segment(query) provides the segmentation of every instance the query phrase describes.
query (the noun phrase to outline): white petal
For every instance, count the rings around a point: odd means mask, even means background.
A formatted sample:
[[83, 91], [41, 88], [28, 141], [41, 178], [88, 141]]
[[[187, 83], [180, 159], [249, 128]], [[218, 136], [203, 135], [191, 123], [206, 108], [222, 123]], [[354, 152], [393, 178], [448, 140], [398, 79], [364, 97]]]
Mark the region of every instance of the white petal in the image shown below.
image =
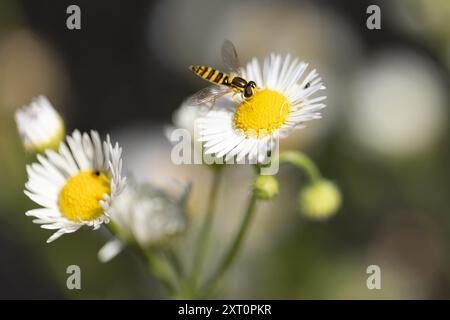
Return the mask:
[[105, 263], [111, 260], [121, 252], [124, 246], [123, 242], [116, 238], [108, 242], [99, 250], [98, 255], [98, 259], [103, 263]]

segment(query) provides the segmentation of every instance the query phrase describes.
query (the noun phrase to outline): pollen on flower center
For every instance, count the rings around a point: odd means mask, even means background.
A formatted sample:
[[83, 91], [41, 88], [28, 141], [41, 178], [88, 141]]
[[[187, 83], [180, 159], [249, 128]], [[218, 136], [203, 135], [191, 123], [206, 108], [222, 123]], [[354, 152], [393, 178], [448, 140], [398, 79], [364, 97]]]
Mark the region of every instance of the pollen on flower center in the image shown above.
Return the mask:
[[289, 103], [286, 96], [276, 91], [265, 88], [256, 92], [252, 98], [244, 101], [237, 107], [234, 118], [234, 123], [235, 127], [244, 131], [248, 135], [258, 136], [271, 134], [275, 130], [279, 128], [284, 124], [289, 113]]
[[82, 171], [68, 179], [61, 191], [59, 195], [59, 206], [62, 213], [67, 219], [77, 222], [84, 221], [94, 220], [103, 214], [103, 209], [99, 203], [103, 198], [105, 194], [110, 195], [110, 178], [103, 172], [95, 172], [91, 169], [86, 171]]

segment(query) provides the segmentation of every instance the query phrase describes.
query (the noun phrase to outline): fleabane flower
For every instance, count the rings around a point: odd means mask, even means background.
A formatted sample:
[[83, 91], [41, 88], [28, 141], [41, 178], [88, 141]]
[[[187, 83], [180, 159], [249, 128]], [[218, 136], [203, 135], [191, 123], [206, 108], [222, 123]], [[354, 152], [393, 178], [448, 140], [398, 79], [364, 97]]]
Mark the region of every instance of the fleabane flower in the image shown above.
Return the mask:
[[308, 67], [307, 63], [293, 59], [288, 55], [284, 58], [280, 55], [272, 54], [264, 60], [262, 69], [256, 57], [242, 70], [242, 76], [248, 81], [252, 80], [256, 82], [258, 88], [255, 94], [249, 99], [243, 99], [238, 95], [228, 95], [218, 100], [229, 100], [234, 101], [233, 107], [221, 107], [226, 101], [218, 102], [215, 109], [211, 110], [205, 117], [198, 119], [198, 124], [200, 131], [200, 141], [204, 142], [205, 153], [229, 160], [236, 156], [236, 160], [239, 161], [245, 158], [252, 162], [265, 163], [279, 138], [287, 137], [293, 130], [304, 126], [304, 122], [321, 118], [320, 110], [325, 107], [325, 96], [314, 96], [320, 91], [325, 89], [321, 79], [315, 69], [305, 75]]
[[19, 134], [26, 150], [32, 152], [41, 153], [45, 151], [45, 149], [57, 149], [65, 134], [64, 123], [61, 117], [45, 96], [40, 96], [32, 100], [31, 104], [18, 109], [15, 114], [15, 118]]
[[207, 114], [209, 110], [208, 106], [200, 105], [191, 105], [188, 101], [184, 101], [178, 109], [173, 113], [172, 118], [172, 124], [165, 127], [164, 132], [167, 139], [172, 143], [178, 143], [178, 137], [177, 133], [189, 134], [190, 141], [193, 142], [197, 141], [198, 137], [198, 133], [195, 126], [197, 119]]
[[102, 142], [99, 135], [96, 131], [81, 134], [77, 129], [71, 136], [66, 136], [67, 143], [61, 142], [58, 153], [50, 149], [45, 150], [45, 155], [37, 155], [38, 162], [27, 166], [28, 180], [25, 186], [25, 194], [32, 200], [44, 208], [27, 211], [26, 216], [32, 216], [36, 218], [33, 222], [39, 224], [45, 229], [58, 230], [47, 240], [48, 244], [64, 234], [74, 232], [85, 225], [98, 229], [104, 223], [109, 223], [108, 211], [113, 201], [122, 191], [126, 185], [126, 178], [122, 176], [122, 150], [117, 143], [113, 147], [108, 136], [106, 141]]
[[207, 106], [201, 105], [195, 106], [191, 105], [187, 102], [183, 102], [183, 103], [174, 113], [172, 117], [174, 129], [184, 129], [189, 131], [192, 136], [194, 136], [195, 126], [195, 121], [199, 118], [204, 116], [208, 113], [209, 109]]
[[150, 184], [145, 184], [130, 186], [117, 198], [110, 211], [111, 220], [115, 227], [115, 230], [118, 237], [108, 242], [98, 253], [99, 260], [103, 262], [107, 262], [116, 256], [123, 248], [126, 242], [136, 242], [144, 249], [150, 249], [154, 247], [165, 245], [185, 230], [187, 226], [187, 219], [185, 207], [186, 199], [189, 192], [191, 183], [181, 184], [177, 183], [174, 190], [162, 189]]

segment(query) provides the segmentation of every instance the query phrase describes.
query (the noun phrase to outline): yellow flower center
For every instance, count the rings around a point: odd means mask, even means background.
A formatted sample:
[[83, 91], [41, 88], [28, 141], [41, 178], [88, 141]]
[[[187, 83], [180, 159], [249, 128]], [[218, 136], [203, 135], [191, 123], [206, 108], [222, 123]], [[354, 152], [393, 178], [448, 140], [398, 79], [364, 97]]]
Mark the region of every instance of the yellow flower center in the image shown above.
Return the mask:
[[272, 134], [270, 133], [279, 128], [284, 124], [289, 113], [289, 103], [286, 96], [276, 91], [265, 88], [256, 92], [253, 97], [242, 102], [237, 108], [234, 119], [234, 123], [235, 127], [244, 131], [248, 135], [259, 136]]
[[103, 209], [99, 203], [103, 198], [105, 194], [110, 195], [110, 178], [103, 172], [95, 172], [91, 170], [82, 171], [68, 179], [61, 191], [59, 197], [59, 206], [62, 213], [67, 219], [77, 222], [94, 220], [103, 214]]

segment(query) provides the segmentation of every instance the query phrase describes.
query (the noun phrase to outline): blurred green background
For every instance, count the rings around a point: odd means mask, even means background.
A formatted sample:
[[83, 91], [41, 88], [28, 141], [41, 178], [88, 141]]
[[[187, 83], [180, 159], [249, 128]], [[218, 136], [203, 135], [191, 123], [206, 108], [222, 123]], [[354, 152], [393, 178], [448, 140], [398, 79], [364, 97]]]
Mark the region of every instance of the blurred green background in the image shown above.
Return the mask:
[[[199, 217], [203, 214], [211, 176], [209, 169], [200, 165], [176, 166], [170, 162], [170, 145], [162, 131], [184, 98], [205, 85], [186, 70], [189, 64], [208, 64], [221, 68], [220, 47], [224, 39], [231, 39], [238, 49], [242, 63], [254, 56], [262, 58], [271, 52], [291, 53], [318, 69], [327, 87], [327, 106], [322, 119], [282, 141], [282, 148], [303, 150], [317, 162], [324, 176], [336, 182], [343, 191], [343, 206], [336, 216], [324, 222], [310, 221], [299, 215], [296, 196], [304, 178], [292, 168], [282, 167], [280, 174], [280, 196], [271, 203], [260, 205], [240, 258], [227, 279], [226, 296], [234, 298], [309, 299], [450, 298], [450, 216], [449, 89], [450, 49], [450, 2], [446, 0], [344, 1], [213, 1], [207, 0], [129, 1], [1, 0], [0, 8], [0, 298], [139, 298], [162, 298], [161, 288], [132, 254], [126, 252], [106, 265], [97, 261], [97, 252], [110, 236], [102, 231], [92, 232], [86, 229], [49, 244], [44, 243], [50, 233], [33, 224], [23, 213], [36, 206], [22, 194], [26, 179], [25, 164], [33, 160], [22, 148], [14, 122], [14, 111], [39, 94], [46, 95], [65, 118], [69, 131], [96, 129], [123, 144], [125, 170], [137, 180], [163, 184], [172, 178], [193, 181], [193, 192], [189, 204], [192, 231], [178, 243], [187, 261], [192, 254], [192, 235]], [[213, 265], [238, 222], [250, 182], [251, 169], [241, 166], [227, 168], [209, 265]], [[66, 290], [66, 267], [72, 264], [80, 265], [82, 272], [82, 290]], [[81, 7], [82, 30], [73, 31], [66, 29], [66, 9], [72, 3]], [[382, 274], [382, 290], [368, 290], [366, 268], [371, 264], [380, 265]], [[368, 30], [366, 9], [371, 3], [381, 7], [381, 30]]]

